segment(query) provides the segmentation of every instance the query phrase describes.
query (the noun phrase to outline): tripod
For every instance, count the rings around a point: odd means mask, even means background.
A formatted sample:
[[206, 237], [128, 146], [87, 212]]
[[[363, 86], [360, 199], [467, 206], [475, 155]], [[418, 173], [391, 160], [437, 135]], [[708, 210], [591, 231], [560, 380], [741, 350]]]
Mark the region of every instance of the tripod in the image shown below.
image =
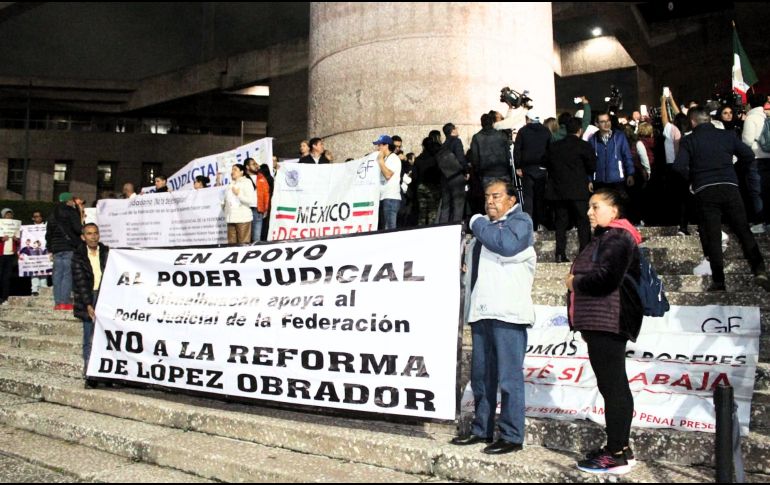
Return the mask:
[[511, 163], [512, 176], [511, 180], [516, 190], [517, 200], [519, 204], [523, 205], [524, 201], [523, 192], [523, 183], [522, 179], [518, 176], [514, 154], [514, 143], [511, 139], [509, 148]]

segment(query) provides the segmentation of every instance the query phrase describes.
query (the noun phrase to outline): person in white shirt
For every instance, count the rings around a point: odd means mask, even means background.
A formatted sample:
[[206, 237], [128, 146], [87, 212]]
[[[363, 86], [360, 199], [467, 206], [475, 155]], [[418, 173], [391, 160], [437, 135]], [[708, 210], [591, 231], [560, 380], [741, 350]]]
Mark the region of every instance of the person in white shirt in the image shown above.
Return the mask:
[[224, 205], [228, 236], [228, 244], [242, 244], [251, 242], [251, 230], [252, 218], [251, 205], [252, 201], [256, 200], [256, 194], [254, 185], [251, 179], [247, 176], [245, 167], [241, 164], [233, 164], [231, 173], [232, 181], [226, 191]]
[[400, 182], [401, 166], [401, 162], [399, 158], [395, 153], [395, 147], [392, 138], [387, 135], [381, 135], [378, 139], [373, 142], [378, 151], [378, 155], [377, 159], [381, 172], [380, 211], [380, 226], [384, 229], [395, 229], [397, 226], [397, 217], [401, 202]]

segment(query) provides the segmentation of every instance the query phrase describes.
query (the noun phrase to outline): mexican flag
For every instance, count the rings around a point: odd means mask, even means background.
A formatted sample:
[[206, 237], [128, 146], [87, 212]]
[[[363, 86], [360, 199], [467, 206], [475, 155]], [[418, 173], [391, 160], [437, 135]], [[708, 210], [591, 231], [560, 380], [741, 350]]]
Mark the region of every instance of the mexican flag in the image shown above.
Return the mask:
[[733, 93], [740, 94], [744, 105], [747, 101], [746, 94], [751, 86], [758, 82], [758, 79], [741, 44], [734, 23], [733, 26], [733, 45], [734, 61], [732, 71], [732, 85]]

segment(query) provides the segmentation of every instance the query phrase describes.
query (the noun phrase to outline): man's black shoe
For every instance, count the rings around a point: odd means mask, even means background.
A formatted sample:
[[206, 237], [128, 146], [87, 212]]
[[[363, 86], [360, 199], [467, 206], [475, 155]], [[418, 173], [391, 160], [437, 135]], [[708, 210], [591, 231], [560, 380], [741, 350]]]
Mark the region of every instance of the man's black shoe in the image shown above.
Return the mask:
[[492, 444], [484, 448], [483, 453], [495, 455], [499, 454], [503, 454], [520, 451], [524, 448], [522, 444], [513, 443], [501, 438], [496, 441]]
[[570, 260], [564, 255], [557, 255], [556, 258], [556, 262], [559, 263], [570, 263]]
[[722, 283], [712, 282], [706, 291], [709, 292], [724, 292], [726, 291], [726, 287], [724, 283]]
[[492, 443], [492, 438], [485, 438], [474, 435], [470, 435], [463, 437], [456, 437], [452, 439], [450, 443], [454, 445], [462, 446], [471, 445], [479, 443]]

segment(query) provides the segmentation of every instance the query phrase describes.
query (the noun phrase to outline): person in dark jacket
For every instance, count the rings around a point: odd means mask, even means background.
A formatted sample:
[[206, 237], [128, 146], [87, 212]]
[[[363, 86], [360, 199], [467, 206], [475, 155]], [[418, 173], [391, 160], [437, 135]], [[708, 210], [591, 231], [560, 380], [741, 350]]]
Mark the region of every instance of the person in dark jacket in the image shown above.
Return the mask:
[[691, 183], [699, 213], [701, 241], [703, 249], [709, 260], [712, 271], [712, 283], [707, 291], [725, 291], [724, 265], [721, 244], [721, 225], [723, 221], [727, 223], [738, 239], [755, 277], [755, 283], [770, 292], [770, 283], [759, 247], [750, 229], [744, 205], [739, 190], [739, 181], [733, 162], [733, 155], [738, 157], [737, 165], [745, 167], [754, 160], [754, 152], [733, 134], [714, 127], [707, 111], [703, 108], [694, 108], [688, 114], [693, 129], [692, 134], [683, 139], [673, 169]]
[[310, 153], [307, 155], [300, 158], [299, 163], [304, 164], [328, 164], [330, 162], [324, 154], [325, 150], [323, 139], [319, 138], [313, 138], [309, 141], [310, 149]]
[[422, 142], [422, 152], [416, 158], [413, 173], [413, 180], [409, 190], [416, 190], [415, 199], [417, 203], [416, 210], [418, 214], [418, 225], [424, 226], [437, 223], [439, 202], [441, 197], [441, 191], [440, 186], [442, 177], [435, 158], [441, 147], [441, 136], [439, 130], [433, 130]]
[[625, 193], [603, 187], [590, 200], [589, 217], [596, 237], [578, 256], [566, 281], [568, 291], [568, 309], [570, 329], [580, 332], [587, 345], [590, 364], [596, 377], [598, 388], [605, 402], [607, 445], [578, 462], [578, 468], [586, 472], [622, 474], [630, 471], [629, 460], [633, 460], [633, 454], [629, 447], [629, 438], [634, 406], [625, 367], [626, 344], [629, 339], [635, 341], [640, 329], [643, 316], [640, 298], [634, 286], [640, 282], [640, 263], [638, 246], [642, 237], [629, 221], [622, 218]]
[[54, 310], [72, 310], [72, 282], [71, 263], [73, 251], [80, 245], [80, 239], [82, 228], [80, 213], [77, 208], [71, 193], [67, 192], [61, 194], [59, 198], [60, 202], [54, 209], [48, 223], [46, 235], [46, 244], [49, 251], [53, 256], [53, 288], [55, 304]]
[[580, 252], [586, 247], [590, 240], [590, 226], [586, 212], [592, 187], [590, 182], [596, 166], [596, 159], [594, 151], [588, 143], [581, 139], [582, 133], [582, 120], [571, 117], [566, 124], [567, 137], [550, 145], [544, 161], [548, 174], [546, 189], [546, 199], [552, 202], [555, 210], [556, 248], [555, 256], [557, 262], [569, 262], [566, 256], [566, 233], [570, 219], [574, 220], [578, 231]]
[[457, 160], [462, 168], [462, 170], [448, 178], [442, 175], [441, 180], [441, 190], [442, 194], [438, 221], [441, 223], [450, 222], [459, 222], [463, 220], [466, 200], [465, 186], [469, 176], [468, 164], [465, 153], [462, 141], [459, 137], [458, 131], [456, 127], [453, 123], [446, 123], [442, 129], [446, 138], [441, 150], [447, 150], [451, 152]]
[[494, 129], [494, 119], [487, 114], [482, 114], [481, 119], [482, 129], [472, 137], [470, 152], [470, 162], [474, 170], [480, 179], [483, 187], [494, 179], [504, 179], [511, 180], [511, 156], [508, 138], [502, 133]]
[[[95, 309], [101, 278], [105, 268], [109, 251], [108, 247], [99, 242], [100, 237], [98, 225], [90, 223], [85, 225], [81, 238], [84, 242], [74, 252], [72, 259], [72, 274], [75, 298], [74, 311], [74, 316], [83, 322], [83, 347], [82, 352], [84, 363], [84, 376], [89, 361], [94, 330], [95, 314]], [[96, 387], [96, 382], [86, 378], [86, 387], [91, 388]]]
[[514, 159], [518, 176], [522, 179], [523, 189], [523, 208], [532, 218], [536, 229], [545, 223], [546, 216], [545, 201], [545, 193], [547, 173], [542, 161], [550, 144], [552, 132], [539, 122], [534, 111], [530, 109], [527, 113], [528, 123], [518, 131], [514, 145]]

